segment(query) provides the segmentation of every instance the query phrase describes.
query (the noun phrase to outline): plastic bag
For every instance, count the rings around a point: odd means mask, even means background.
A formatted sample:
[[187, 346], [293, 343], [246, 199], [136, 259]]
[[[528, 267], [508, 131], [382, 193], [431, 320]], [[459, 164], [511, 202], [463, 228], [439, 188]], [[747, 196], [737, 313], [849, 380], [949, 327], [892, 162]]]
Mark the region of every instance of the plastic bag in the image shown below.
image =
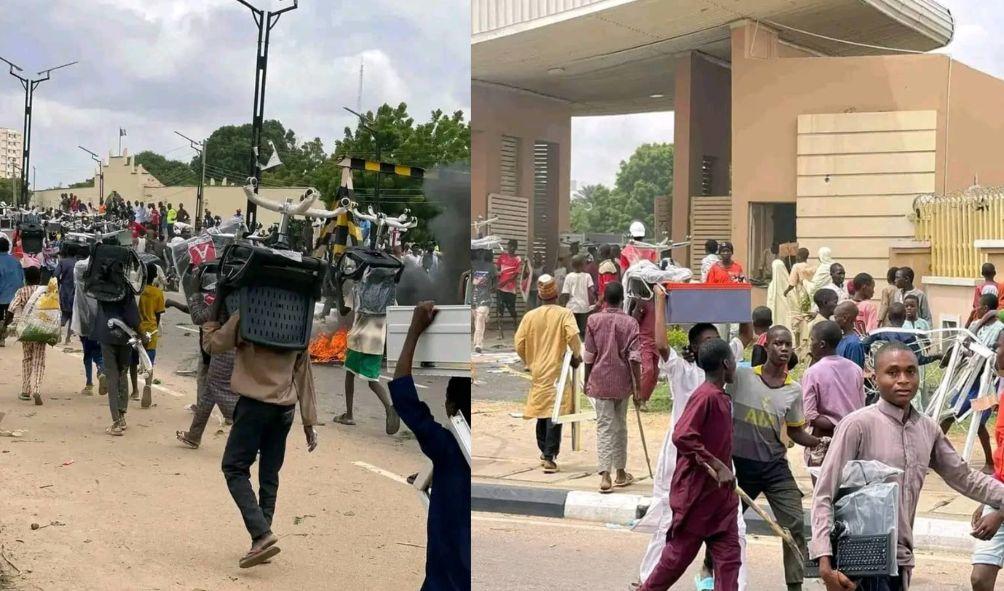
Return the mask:
[[39, 298], [36, 307], [40, 310], [48, 310], [59, 309], [58, 291], [56, 278], [51, 278], [44, 292]]
[[40, 299], [48, 293], [48, 287], [38, 287], [27, 303], [21, 315], [16, 332], [18, 341], [40, 343], [54, 345], [58, 342], [60, 335], [60, 326], [61, 314], [58, 304], [58, 294], [55, 309], [44, 309], [40, 307]]
[[387, 307], [394, 303], [396, 290], [395, 278], [397, 273], [396, 269], [372, 267], [365, 271], [361, 280], [355, 284], [353, 289], [355, 302], [354, 308], [357, 313], [373, 315], [385, 315]]
[[903, 471], [889, 466], [877, 460], [853, 460], [846, 463], [841, 472], [840, 489], [858, 489], [872, 484], [881, 483], [893, 476], [901, 475]]

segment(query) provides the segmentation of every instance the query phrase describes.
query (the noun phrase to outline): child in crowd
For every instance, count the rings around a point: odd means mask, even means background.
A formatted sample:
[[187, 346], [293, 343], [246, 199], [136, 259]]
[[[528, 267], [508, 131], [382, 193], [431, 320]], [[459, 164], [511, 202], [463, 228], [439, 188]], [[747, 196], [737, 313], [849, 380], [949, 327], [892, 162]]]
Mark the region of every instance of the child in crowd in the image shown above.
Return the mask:
[[883, 288], [881, 293], [878, 318], [879, 322], [879, 326], [886, 326], [889, 307], [894, 301], [895, 295], [897, 288], [895, 285], [895, 277], [898, 267], [891, 267], [887, 273], [887, 286]]
[[732, 460], [732, 403], [724, 387], [733, 381], [736, 365], [729, 346], [722, 339], [710, 339], [700, 346], [697, 365], [705, 372], [705, 381], [694, 391], [673, 431], [672, 441], [679, 453], [670, 490], [670, 505], [673, 517], [666, 543], [658, 563], [641, 587], [641, 591], [666, 591], [680, 578], [705, 544], [709, 547], [713, 560], [715, 588], [721, 591], [737, 591], [741, 554], [737, 521], [739, 502], [735, 489], [735, 477], [730, 467]]
[[916, 294], [908, 294], [903, 299], [903, 304], [905, 311], [905, 321], [903, 325], [904, 328], [926, 331], [931, 331], [931, 324], [926, 320], [919, 317], [920, 301]]
[[572, 259], [572, 272], [566, 275], [562, 289], [560, 303], [573, 312], [580, 334], [580, 338], [584, 338], [587, 317], [592, 310], [596, 299], [595, 285], [590, 274], [584, 271], [585, 259], [584, 255], [575, 255]]
[[[161, 317], [166, 310], [164, 291], [153, 283], [157, 276], [157, 266], [152, 262], [147, 264], [146, 278], [147, 282], [139, 298], [140, 334], [144, 337], [148, 332], [151, 336], [144, 346], [151, 363], [155, 363], [157, 346], [159, 338], [159, 325]], [[139, 357], [137, 352], [133, 351], [130, 372], [132, 387], [132, 400], [141, 400], [141, 408], [149, 408], [152, 403], [152, 388], [151, 377], [147, 376], [141, 399], [138, 390], [138, 371]]]
[[859, 334], [866, 335], [879, 326], [879, 311], [875, 303], [871, 301], [874, 295], [875, 285], [874, 277], [867, 273], [860, 273], [853, 278], [854, 294], [852, 298], [858, 309], [858, 316], [855, 323], [855, 328]]
[[[35, 405], [43, 405], [40, 393], [40, 387], [45, 371], [45, 343], [35, 342], [22, 342], [23, 353], [22, 368], [22, 391], [19, 395], [19, 399], [25, 401], [34, 399]], [[41, 279], [41, 270], [38, 266], [25, 267], [23, 271], [25, 285], [17, 291], [7, 312], [9, 324], [12, 319], [21, 315], [33, 294], [38, 290]]]
[[853, 301], [847, 300], [839, 303], [834, 312], [833, 319], [840, 327], [844, 335], [836, 349], [836, 354], [854, 362], [858, 367], [863, 368], [865, 361], [865, 350], [855, 329], [855, 324], [859, 315], [858, 307]]

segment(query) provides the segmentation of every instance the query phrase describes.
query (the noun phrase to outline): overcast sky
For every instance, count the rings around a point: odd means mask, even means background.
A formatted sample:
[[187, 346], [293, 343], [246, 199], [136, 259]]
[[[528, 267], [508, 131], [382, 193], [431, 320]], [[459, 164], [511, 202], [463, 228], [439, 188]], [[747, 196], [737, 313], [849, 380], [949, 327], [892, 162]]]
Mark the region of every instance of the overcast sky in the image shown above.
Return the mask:
[[[90, 157], [76, 147], [80, 144], [105, 156], [117, 147], [119, 126], [128, 130], [122, 144], [133, 153], [149, 149], [186, 162], [194, 155], [185, 142], [173, 134], [174, 129], [199, 140], [221, 125], [249, 123], [252, 112], [257, 31], [249, 10], [234, 0], [4, 0], [0, 16], [0, 54], [30, 72], [78, 59], [79, 64], [56, 72], [36, 89], [31, 164], [37, 167], [37, 187], [44, 188], [88, 178], [94, 170]], [[355, 119], [340, 107], [356, 108], [360, 61], [365, 62], [362, 110], [405, 101], [416, 121], [426, 121], [434, 108], [470, 111], [470, 12], [468, 0], [393, 1], [301, 0], [299, 8], [283, 15], [272, 31], [264, 116], [280, 120], [304, 139], [320, 137], [328, 150]], [[22, 129], [24, 94], [19, 82], [3, 68], [0, 80], [0, 127]], [[286, 7], [291, 0], [250, 0], [256, 6]]]
[[[639, 144], [654, 142], [672, 142], [674, 125], [673, 112], [665, 112], [623, 116], [573, 118], [572, 126], [572, 149], [571, 178], [580, 185], [600, 183], [612, 186], [621, 160], [627, 159]], [[941, 4], [950, 9], [955, 21], [954, 41], [938, 52], [950, 54], [954, 59], [1000, 78], [1004, 78], [1004, 37], [1000, 33], [1004, 25], [1004, 3], [972, 0], [937, 0]]]

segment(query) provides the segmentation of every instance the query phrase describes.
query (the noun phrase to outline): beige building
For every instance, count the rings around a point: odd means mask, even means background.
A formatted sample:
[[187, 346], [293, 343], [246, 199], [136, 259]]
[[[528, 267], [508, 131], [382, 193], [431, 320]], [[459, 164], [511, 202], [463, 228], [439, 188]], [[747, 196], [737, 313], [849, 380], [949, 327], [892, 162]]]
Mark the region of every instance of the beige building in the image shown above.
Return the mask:
[[4, 128], [0, 128], [0, 178], [15, 178], [20, 176], [20, 169], [23, 152], [23, 135], [21, 131]]
[[[194, 216], [196, 209], [197, 186], [165, 186], [140, 165], [133, 162], [133, 158], [126, 150], [121, 156], [111, 156], [101, 164], [99, 173], [96, 169], [95, 186], [74, 189], [60, 188], [32, 192], [31, 203], [45, 208], [59, 206], [62, 193], [72, 193], [85, 202], [93, 203], [96, 208], [99, 202], [99, 191], [103, 181], [104, 196], [108, 196], [114, 191], [127, 201], [148, 203], [181, 204]], [[204, 188], [204, 208], [224, 219], [233, 215], [239, 209], [246, 214], [246, 197], [242, 187], [225, 180], [225, 184], [210, 184]], [[298, 199], [305, 189], [301, 187], [262, 188], [259, 193], [271, 200]], [[279, 221], [279, 214], [263, 208], [258, 208], [258, 221], [266, 226]]]
[[[675, 121], [674, 183], [669, 214], [659, 211], [672, 240], [692, 239], [691, 261], [701, 258], [705, 238], [734, 241], [737, 257], [749, 269], [759, 268], [771, 243], [795, 240], [814, 251], [828, 245], [850, 273], [869, 272], [883, 285], [889, 263], [912, 262], [928, 291], [934, 291], [947, 322], [968, 311], [978, 266], [969, 271], [973, 279], [931, 275], [929, 244], [914, 242], [913, 202], [923, 193], [950, 194], [974, 184], [1004, 184], [1004, 123], [998, 106], [1004, 103], [1004, 82], [943, 55], [922, 53], [948, 44], [955, 30], [951, 14], [934, 0], [751, 0], [743, 3], [742, 15], [713, 0], [650, 2], [640, 0], [474, 0], [472, 54], [473, 99], [472, 212], [503, 217], [510, 231], [536, 240], [568, 230], [568, 191], [571, 117], [663, 111]], [[548, 159], [537, 159], [540, 144], [548, 145]]]

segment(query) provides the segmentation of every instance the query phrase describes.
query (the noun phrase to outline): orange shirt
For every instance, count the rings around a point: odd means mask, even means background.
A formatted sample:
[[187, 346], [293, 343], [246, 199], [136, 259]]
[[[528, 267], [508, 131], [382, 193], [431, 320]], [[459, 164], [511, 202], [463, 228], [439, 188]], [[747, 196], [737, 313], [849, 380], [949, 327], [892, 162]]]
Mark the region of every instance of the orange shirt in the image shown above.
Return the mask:
[[721, 262], [716, 263], [709, 271], [706, 283], [713, 284], [745, 283], [745, 276], [743, 268], [740, 263], [733, 261], [731, 265], [727, 268], [723, 266]]

